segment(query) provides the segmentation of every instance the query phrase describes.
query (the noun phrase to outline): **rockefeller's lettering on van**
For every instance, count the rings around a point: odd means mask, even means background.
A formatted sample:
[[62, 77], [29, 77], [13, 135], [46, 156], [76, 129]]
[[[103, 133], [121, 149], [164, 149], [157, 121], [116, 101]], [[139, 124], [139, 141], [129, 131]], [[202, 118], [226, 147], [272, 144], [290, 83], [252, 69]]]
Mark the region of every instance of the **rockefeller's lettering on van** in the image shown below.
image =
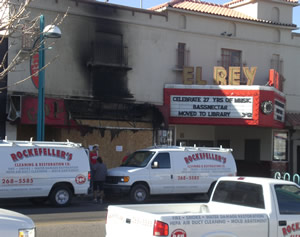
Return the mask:
[[35, 157], [41, 156], [44, 157], [50, 157], [59, 158], [64, 160], [71, 161], [73, 156], [73, 154], [59, 149], [41, 148], [29, 148], [31, 149], [26, 149], [18, 151], [14, 153], [11, 153], [10, 155], [13, 161], [15, 162], [30, 158]]

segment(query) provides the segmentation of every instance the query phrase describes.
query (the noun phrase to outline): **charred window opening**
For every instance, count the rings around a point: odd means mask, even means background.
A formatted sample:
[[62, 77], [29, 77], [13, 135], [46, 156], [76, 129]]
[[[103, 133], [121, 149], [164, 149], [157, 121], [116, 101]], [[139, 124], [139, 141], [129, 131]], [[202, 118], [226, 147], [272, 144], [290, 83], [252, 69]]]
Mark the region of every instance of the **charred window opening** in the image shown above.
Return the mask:
[[127, 65], [127, 58], [123, 56], [125, 56], [125, 49], [123, 46], [123, 42], [122, 35], [108, 33], [102, 32], [96, 32], [96, 37], [95, 42], [93, 46], [93, 53], [94, 61], [97, 62], [105, 64], [116, 65]]
[[92, 59], [88, 63], [91, 73], [92, 85], [92, 92], [94, 97], [97, 98], [109, 97], [112, 98], [130, 98], [134, 97], [129, 93], [127, 82], [128, 82], [127, 73], [128, 70], [132, 70], [128, 66], [128, 49], [124, 46], [123, 41], [123, 36], [119, 34], [103, 32], [96, 32], [96, 36], [94, 42], [92, 42]]

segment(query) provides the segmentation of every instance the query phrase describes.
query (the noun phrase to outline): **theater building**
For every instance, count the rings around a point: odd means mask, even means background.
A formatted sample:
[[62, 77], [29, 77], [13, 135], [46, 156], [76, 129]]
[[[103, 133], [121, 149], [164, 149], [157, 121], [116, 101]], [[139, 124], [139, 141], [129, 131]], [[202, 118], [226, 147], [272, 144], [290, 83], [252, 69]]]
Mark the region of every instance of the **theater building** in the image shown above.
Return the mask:
[[[215, 4], [193, 0], [174, 0], [147, 10], [88, 0], [65, 1], [47, 0], [37, 0], [32, 3], [31, 11], [33, 15], [44, 14], [49, 21], [58, 14], [63, 14], [69, 6], [68, 16], [60, 26], [63, 35], [51, 50], [46, 50], [46, 61], [59, 55], [45, 70], [46, 140], [70, 140], [84, 145], [99, 144], [101, 154], [109, 168], [119, 165], [126, 152], [153, 145], [221, 146], [232, 148], [240, 175], [272, 176], [277, 171], [300, 172], [300, 137], [298, 120], [300, 111], [299, 102], [300, 34], [292, 32], [298, 28], [293, 22], [293, 8], [298, 6], [298, 0], [235, 0], [223, 5]], [[6, 135], [11, 139], [27, 140], [36, 136], [37, 89], [32, 81], [29, 80], [7, 90], [8, 97]], [[30, 64], [24, 63], [8, 75], [8, 84], [13, 84], [30, 74]], [[11, 52], [24, 47], [20, 42]]]

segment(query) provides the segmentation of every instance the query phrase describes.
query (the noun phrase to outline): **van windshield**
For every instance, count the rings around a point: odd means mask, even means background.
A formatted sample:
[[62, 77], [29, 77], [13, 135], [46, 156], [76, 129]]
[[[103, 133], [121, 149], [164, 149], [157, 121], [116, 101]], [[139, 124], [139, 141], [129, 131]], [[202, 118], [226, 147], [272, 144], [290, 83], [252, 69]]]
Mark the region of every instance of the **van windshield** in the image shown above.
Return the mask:
[[154, 155], [156, 153], [152, 151], [138, 151], [133, 153], [132, 153], [121, 166], [130, 167], [145, 167]]

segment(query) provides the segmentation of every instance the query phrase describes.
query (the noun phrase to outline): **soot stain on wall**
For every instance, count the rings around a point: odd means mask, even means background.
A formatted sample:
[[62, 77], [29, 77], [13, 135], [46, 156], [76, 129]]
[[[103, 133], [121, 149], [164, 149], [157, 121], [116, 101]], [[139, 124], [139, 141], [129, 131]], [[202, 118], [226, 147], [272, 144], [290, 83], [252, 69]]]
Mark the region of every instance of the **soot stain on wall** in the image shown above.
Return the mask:
[[97, 19], [95, 23], [96, 28], [95, 31], [95, 38], [91, 40], [91, 46], [92, 52], [88, 69], [89, 68], [92, 85], [92, 89], [93, 97], [100, 99], [104, 97], [112, 99], [131, 98], [133, 97], [128, 89], [128, 83], [127, 72], [131, 69], [128, 65], [128, 49], [124, 43], [123, 38], [123, 33], [121, 24], [119, 22], [105, 19]]

